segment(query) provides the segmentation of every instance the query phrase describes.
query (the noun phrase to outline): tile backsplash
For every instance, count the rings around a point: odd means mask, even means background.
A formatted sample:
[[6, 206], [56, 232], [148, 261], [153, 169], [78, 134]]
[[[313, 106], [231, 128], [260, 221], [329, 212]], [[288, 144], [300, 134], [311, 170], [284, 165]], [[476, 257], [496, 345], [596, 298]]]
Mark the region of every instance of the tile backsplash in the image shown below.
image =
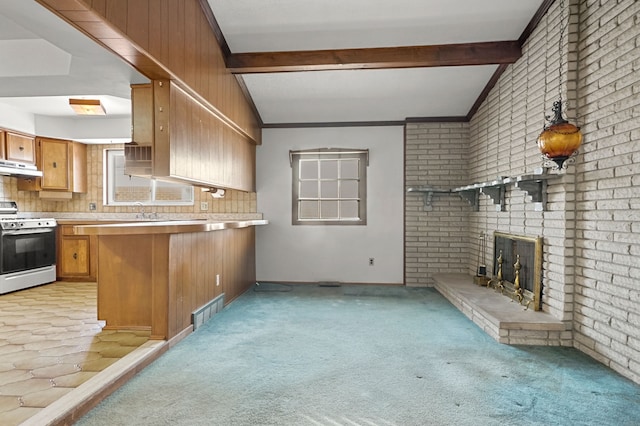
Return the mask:
[[[73, 199], [66, 201], [53, 201], [40, 199], [38, 192], [30, 191], [21, 191], [17, 189], [18, 177], [0, 176], [1, 188], [0, 199], [16, 201], [21, 212], [40, 212], [90, 214], [103, 216], [107, 214], [134, 214], [139, 210], [132, 206], [103, 206], [103, 153], [105, 149], [117, 149], [122, 145], [87, 145], [87, 156], [88, 161], [87, 174], [87, 184], [88, 190], [86, 194], [73, 193]], [[218, 214], [248, 214], [257, 213], [257, 199], [255, 191], [250, 193], [232, 190], [227, 190], [224, 198], [214, 199], [207, 193], [203, 193], [196, 187], [194, 193], [194, 206], [156, 206], [147, 209], [162, 215], [179, 214], [201, 215]], [[202, 201], [208, 203], [208, 209], [204, 211], [200, 209]], [[96, 210], [90, 210], [90, 204], [95, 204]]]

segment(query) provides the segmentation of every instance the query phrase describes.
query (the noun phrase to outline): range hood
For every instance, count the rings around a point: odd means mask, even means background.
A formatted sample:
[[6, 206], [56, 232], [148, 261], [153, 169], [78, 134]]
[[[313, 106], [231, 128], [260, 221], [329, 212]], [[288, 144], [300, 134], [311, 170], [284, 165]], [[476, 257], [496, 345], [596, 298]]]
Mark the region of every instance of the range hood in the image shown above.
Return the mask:
[[37, 170], [36, 166], [32, 164], [21, 163], [7, 160], [0, 160], [0, 175], [10, 176], [25, 177], [42, 177], [43, 175], [42, 171]]

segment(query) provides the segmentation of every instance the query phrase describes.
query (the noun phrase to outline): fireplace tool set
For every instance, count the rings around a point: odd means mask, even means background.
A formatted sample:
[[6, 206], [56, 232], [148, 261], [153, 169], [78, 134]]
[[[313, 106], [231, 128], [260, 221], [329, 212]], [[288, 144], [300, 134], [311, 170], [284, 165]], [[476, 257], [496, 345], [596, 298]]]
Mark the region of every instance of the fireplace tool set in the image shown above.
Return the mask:
[[475, 284], [481, 286], [488, 286], [490, 280], [487, 276], [487, 269], [486, 264], [484, 264], [486, 252], [486, 242], [485, 233], [481, 231], [479, 238], [478, 262], [478, 266], [476, 275], [474, 279]]
[[507, 296], [512, 300], [524, 306], [526, 311], [532, 305], [534, 310], [540, 310], [540, 302], [542, 290], [542, 238], [523, 237], [495, 232], [494, 250], [495, 258], [492, 278], [487, 277], [487, 268], [484, 263], [486, 251], [486, 242], [485, 233], [483, 232], [479, 235], [478, 252], [478, 268], [473, 282], [477, 285], [492, 288], [497, 292]]

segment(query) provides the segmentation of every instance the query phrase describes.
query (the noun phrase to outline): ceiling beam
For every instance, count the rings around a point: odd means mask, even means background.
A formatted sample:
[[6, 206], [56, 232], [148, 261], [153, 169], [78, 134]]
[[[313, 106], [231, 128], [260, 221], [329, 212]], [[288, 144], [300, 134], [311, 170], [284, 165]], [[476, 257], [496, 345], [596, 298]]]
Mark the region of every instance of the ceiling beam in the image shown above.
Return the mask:
[[518, 40], [459, 44], [379, 48], [347, 49], [303, 51], [241, 53], [230, 54], [227, 58], [227, 66], [232, 73], [239, 74], [336, 70], [343, 70], [455, 66], [463, 66], [514, 63], [521, 55], [521, 48]]

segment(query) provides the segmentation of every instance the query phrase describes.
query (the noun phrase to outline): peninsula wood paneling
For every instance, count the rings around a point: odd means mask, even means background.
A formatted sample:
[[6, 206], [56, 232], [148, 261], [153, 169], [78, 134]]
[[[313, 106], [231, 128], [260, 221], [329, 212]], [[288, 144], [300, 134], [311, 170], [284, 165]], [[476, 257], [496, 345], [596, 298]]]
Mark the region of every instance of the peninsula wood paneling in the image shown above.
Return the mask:
[[236, 79], [225, 66], [222, 52], [203, 12], [197, 0], [37, 0], [97, 41], [113, 51], [151, 79], [170, 79], [177, 82], [219, 116], [222, 122], [244, 137], [260, 144], [261, 137], [260, 123]]
[[144, 328], [151, 329], [152, 319], [152, 290], [155, 285], [163, 285], [160, 283], [152, 283], [153, 268], [152, 263], [145, 256], [139, 256], [140, 253], [152, 252], [154, 239], [144, 236], [130, 236], [123, 238], [116, 236], [105, 236], [99, 238], [98, 243], [98, 304], [98, 319], [108, 320], [105, 328]]
[[233, 232], [232, 238], [228, 239], [227, 247], [231, 256], [231, 260], [225, 260], [223, 272], [227, 275], [227, 279], [224, 284], [225, 296], [225, 303], [228, 303], [247, 291], [256, 281], [255, 258], [255, 227], [226, 231], [230, 237], [230, 232]]
[[[249, 288], [255, 281], [255, 231], [253, 227], [204, 233], [172, 234], [170, 243], [169, 280], [169, 300], [176, 302], [170, 304], [168, 316], [168, 334], [173, 337], [191, 325], [191, 313], [195, 311], [223, 293], [225, 294], [225, 303], [229, 303]], [[220, 276], [220, 286], [216, 285], [216, 276]]]
[[[255, 227], [205, 232], [143, 235], [98, 235], [98, 318], [106, 321], [108, 329], [150, 329], [152, 338], [169, 339], [178, 335], [191, 326], [191, 314], [224, 292], [225, 303], [229, 303], [249, 288], [255, 281]], [[220, 285], [215, 284], [219, 275]]]

